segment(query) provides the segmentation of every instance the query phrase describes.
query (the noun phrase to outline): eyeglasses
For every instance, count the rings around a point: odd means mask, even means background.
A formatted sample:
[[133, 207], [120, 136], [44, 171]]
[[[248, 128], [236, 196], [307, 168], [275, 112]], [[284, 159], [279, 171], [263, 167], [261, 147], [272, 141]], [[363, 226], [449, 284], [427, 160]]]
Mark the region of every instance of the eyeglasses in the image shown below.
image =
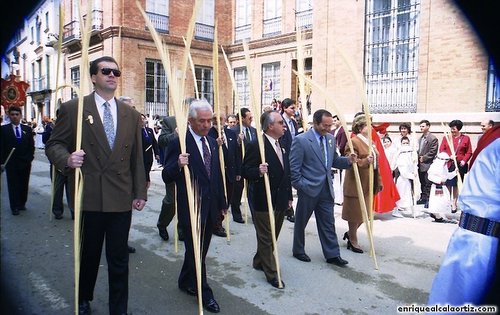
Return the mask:
[[121, 71], [117, 69], [106, 68], [102, 68], [101, 71], [102, 74], [104, 75], [108, 75], [112, 72], [115, 77], [120, 77], [121, 75]]

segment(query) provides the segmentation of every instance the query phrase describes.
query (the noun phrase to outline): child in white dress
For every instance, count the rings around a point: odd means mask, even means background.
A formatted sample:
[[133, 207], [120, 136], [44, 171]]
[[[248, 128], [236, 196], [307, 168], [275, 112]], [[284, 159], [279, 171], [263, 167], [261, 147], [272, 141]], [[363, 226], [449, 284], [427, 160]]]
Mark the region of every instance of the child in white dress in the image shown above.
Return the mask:
[[445, 184], [446, 180], [450, 179], [456, 176], [456, 171], [449, 172], [446, 162], [450, 159], [449, 155], [445, 152], [441, 152], [435, 158], [428, 171], [428, 179], [432, 184], [429, 199], [429, 206], [428, 210], [432, 218], [434, 218], [434, 222], [446, 222], [443, 216], [448, 213], [451, 213], [451, 204], [450, 193]]

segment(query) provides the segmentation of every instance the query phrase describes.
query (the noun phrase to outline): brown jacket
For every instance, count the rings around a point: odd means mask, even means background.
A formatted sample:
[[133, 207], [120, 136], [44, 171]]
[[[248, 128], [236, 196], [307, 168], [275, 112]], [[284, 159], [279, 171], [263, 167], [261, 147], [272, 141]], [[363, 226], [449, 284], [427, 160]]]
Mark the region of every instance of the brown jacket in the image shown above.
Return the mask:
[[[95, 101], [94, 94], [92, 93], [84, 97], [83, 107], [81, 148], [85, 153], [84, 162], [81, 170], [83, 174], [83, 190], [82, 211], [113, 212], [124, 212], [132, 210], [132, 200], [137, 199], [147, 199], [145, 172], [143, 163], [142, 136], [141, 130], [142, 124], [141, 116], [136, 110], [124, 103], [116, 100], [117, 108], [117, 124], [115, 141], [113, 150], [110, 149]], [[74, 186], [74, 170], [66, 167], [68, 157], [76, 148], [76, 135], [78, 100], [74, 99], [61, 105], [56, 125], [50, 138], [46, 145], [46, 154], [51, 162], [59, 170], [69, 176], [72, 190]]]
[[[369, 191], [369, 163], [367, 158], [369, 154], [368, 145], [363, 141], [357, 137], [353, 137], [352, 140], [353, 148], [355, 152], [358, 156], [358, 161], [357, 163], [364, 195], [368, 197]], [[356, 182], [354, 174], [354, 168], [349, 168], [346, 172], [345, 180], [343, 190], [344, 196], [353, 197], [358, 197], [358, 194], [356, 186]], [[382, 189], [382, 184], [379, 172], [375, 172], [376, 177], [374, 180], [374, 191], [377, 192]], [[349, 146], [346, 146], [345, 151], [346, 156], [350, 155], [351, 153]], [[375, 147], [374, 149], [377, 156], [377, 164], [379, 154]]]

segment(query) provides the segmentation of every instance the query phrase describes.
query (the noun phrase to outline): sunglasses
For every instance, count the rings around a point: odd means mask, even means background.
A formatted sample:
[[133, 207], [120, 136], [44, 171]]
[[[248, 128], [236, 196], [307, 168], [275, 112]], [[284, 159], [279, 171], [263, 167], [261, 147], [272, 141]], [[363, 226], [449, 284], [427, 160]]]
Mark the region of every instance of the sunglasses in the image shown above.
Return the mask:
[[120, 77], [121, 75], [121, 71], [117, 69], [106, 68], [102, 68], [101, 71], [102, 74], [104, 75], [108, 75], [112, 72], [115, 77]]

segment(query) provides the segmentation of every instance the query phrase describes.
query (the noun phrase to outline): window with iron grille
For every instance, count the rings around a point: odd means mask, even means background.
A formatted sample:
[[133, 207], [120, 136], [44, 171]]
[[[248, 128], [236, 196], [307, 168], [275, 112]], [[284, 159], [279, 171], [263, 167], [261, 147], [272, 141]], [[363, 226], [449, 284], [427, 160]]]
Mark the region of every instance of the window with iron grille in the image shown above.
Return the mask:
[[366, 89], [370, 110], [374, 113], [399, 113], [416, 112], [417, 104], [418, 59], [419, 37], [418, 31], [419, 27], [420, 0], [367, 0], [366, 7], [365, 27], [366, 31], [365, 54], [365, 67]]
[[196, 82], [198, 89], [199, 94], [200, 92], [200, 98], [205, 98], [209, 104], [214, 105], [213, 100], [213, 70], [209, 67], [195, 66], [195, 70]]
[[500, 112], [500, 75], [496, 70], [494, 64], [492, 60], [489, 61], [488, 76], [487, 89], [486, 112]]
[[146, 60], [145, 67], [145, 101], [144, 112], [152, 116], [157, 114], [163, 116], [167, 116], [169, 111], [168, 110], [169, 105], [168, 98], [168, 90], [167, 77], [165, 71], [161, 62], [157, 60]]
[[202, 40], [213, 41], [214, 37], [215, 19], [215, 0], [202, 0], [202, 4], [200, 10], [196, 19], [195, 30], [195, 38]]
[[263, 32], [263, 36], [264, 38], [278, 35], [282, 33], [282, 29], [281, 25], [282, 21], [282, 0], [265, 0], [264, 3], [264, 9]]
[[[250, 107], [250, 91], [249, 86], [248, 75], [247, 71], [245, 67], [244, 67], [234, 69], [234, 74], [236, 86], [236, 93], [239, 100], [239, 107]], [[239, 108], [237, 108], [238, 103], [234, 102], [233, 107], [233, 112], [239, 112]]]
[[75, 89], [72, 87], [74, 86], [79, 88], [80, 84], [80, 67], [78, 66], [71, 68], [71, 86], [72, 84], [71, 93], [71, 98], [77, 98], [78, 96]]
[[271, 105], [273, 99], [280, 99], [280, 65], [279, 61], [274, 63], [268, 63], [262, 65], [262, 69], [261, 96], [262, 94], [261, 103], [261, 107], [267, 105]]

